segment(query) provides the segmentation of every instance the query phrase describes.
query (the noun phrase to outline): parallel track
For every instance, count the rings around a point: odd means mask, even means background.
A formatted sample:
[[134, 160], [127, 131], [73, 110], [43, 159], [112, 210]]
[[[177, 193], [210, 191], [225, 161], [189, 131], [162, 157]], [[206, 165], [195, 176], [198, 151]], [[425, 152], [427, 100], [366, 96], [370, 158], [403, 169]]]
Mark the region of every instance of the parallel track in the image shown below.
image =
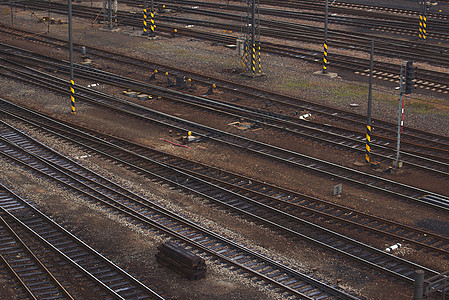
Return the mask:
[[[233, 197], [240, 197], [239, 201], [230, 205], [238, 207], [244, 203], [253, 207], [257, 205], [275, 207], [283, 212], [327, 227], [331, 226], [335, 231], [343, 228], [346, 230], [365, 231], [367, 236], [378, 234], [377, 242], [382, 237], [388, 240], [400, 240], [421, 249], [445, 255], [449, 255], [449, 237], [444, 237], [377, 217], [329, 202], [275, 186], [270, 184], [220, 169], [215, 168], [189, 160], [131, 143], [127, 141], [80, 128], [73, 124], [64, 125], [48, 118], [36, 114], [30, 123], [34, 126], [48, 127], [51, 131], [60, 133], [63, 137], [71, 135], [71, 141], [87, 142], [78, 139], [73, 129], [78, 129], [93, 136], [98, 140], [105, 141], [140, 157], [139, 167], [153, 170], [152, 164], [163, 164], [194, 177], [202, 179], [217, 186], [233, 192]], [[137, 164], [135, 155], [123, 154], [130, 155], [129, 162]], [[10, 116], [28, 115], [23, 111], [17, 115], [11, 114]], [[100, 149], [94, 144], [90, 144], [91, 148]], [[101, 152], [107, 152], [106, 148], [101, 147]], [[178, 175], [178, 182], [182, 181]], [[189, 181], [188, 175], [185, 182]], [[256, 210], [252, 208], [248, 211]], [[285, 217], [281, 212], [281, 217]]]
[[[365, 139], [364, 135], [353, 131], [340, 129], [335, 127], [311, 123], [291, 117], [269, 113], [263, 111], [240, 106], [230, 103], [213, 100], [203, 97], [170, 97], [165, 90], [156, 90], [154, 85], [148, 85], [141, 88], [152, 88], [153, 96], [162, 96], [167, 99], [187, 104], [191, 107], [196, 107], [200, 109], [206, 109], [215, 113], [220, 113], [235, 119], [241, 119], [268, 127], [283, 134], [295, 135], [304, 138], [313, 140], [351, 151], [357, 151], [363, 154], [365, 151]], [[439, 150], [436, 145], [423, 147], [419, 147], [403, 142], [401, 159], [409, 166], [417, 169], [434, 173], [440, 176], [444, 176], [449, 178], [449, 151]], [[395, 158], [394, 140], [375, 137], [371, 141], [372, 145], [377, 150], [372, 156], [388, 164]], [[119, 85], [123, 88], [128, 88], [125, 77]], [[15, 56], [18, 56], [17, 51], [24, 51], [13, 47], [10, 49], [15, 49]], [[44, 62], [41, 63], [47, 67], [53, 62]], [[110, 82], [102, 78], [104, 84], [109, 84]], [[9, 55], [10, 51], [5, 51], [4, 54]], [[61, 66], [59, 64], [54, 67]]]
[[[189, 71], [158, 64], [157, 63], [135, 58], [121, 54], [113, 53], [104, 49], [100, 49], [93, 47], [89, 47], [89, 55], [109, 60], [113, 60], [147, 70], [157, 70], [161, 73], [167, 72], [173, 76], [187, 76], [197, 82], [208, 85], [212, 82], [228, 92], [242, 94], [250, 98], [254, 98], [263, 103], [271, 103], [299, 111], [304, 110], [325, 119], [325, 123], [332, 124], [336, 121], [346, 123], [357, 128], [364, 128], [366, 123], [366, 116], [332, 108], [308, 102], [303, 99], [294, 98], [255, 88], [233, 82], [207, 76]], [[416, 154], [426, 155], [423, 147], [430, 147], [429, 151], [436, 149], [443, 149], [446, 156], [449, 152], [449, 138], [444, 136], [405, 127], [401, 138], [403, 149]], [[395, 144], [397, 132], [393, 129], [397, 125], [392, 123], [379, 120], [374, 120], [375, 126], [372, 136], [372, 141], [375, 145], [378, 139], [381, 145]], [[40, 43], [45, 43], [49, 46], [68, 47], [65, 41], [53, 38], [41, 36], [26, 37], [26, 38]], [[1, 45], [7, 49], [11, 48], [10, 52], [15, 54], [24, 53], [36, 56], [36, 54], [29, 51], [5, 44]], [[59, 62], [48, 57], [38, 56], [51, 62]], [[27, 36], [32, 35], [32, 33], [24, 31], [19, 31]], [[75, 45], [78, 50], [82, 45]], [[286, 116], [282, 116], [287, 119], [291, 119]], [[338, 127], [333, 124], [332, 128]], [[320, 124], [314, 124], [315, 127]], [[8, 52], [4, 52], [6, 56]]]
[[[312, 171], [317, 174], [328, 176], [353, 184], [381, 192], [403, 199], [445, 209], [449, 209], [449, 201], [447, 197], [370, 174], [358, 171], [308, 156], [233, 134], [158, 112], [133, 103], [111, 97], [101, 93], [79, 86], [80, 98], [111, 109], [116, 110], [165, 126], [178, 130], [187, 131], [194, 130], [195, 134], [211, 141], [234, 147], [293, 166]], [[40, 84], [47, 88], [52, 87], [50, 83], [54, 82], [54, 89], [66, 93], [65, 82], [55, 77], [41, 73], [45, 78], [30, 80], [34, 84]], [[92, 78], [107, 78], [108, 82], [122, 83], [122, 77], [96, 70], [87, 70], [79, 71], [78, 76], [86, 76]], [[31, 72], [19, 72], [22, 79], [27, 78]], [[146, 85], [140, 82], [132, 80], [139, 87]], [[83, 93], [95, 94], [96, 99]], [[166, 88], [165, 92], [173, 92]], [[174, 93], [178, 94], [187, 95], [179, 92]]]
[[[449, 87], [447, 84], [449, 75], [446, 73], [428, 70], [420, 69], [418, 77], [417, 86], [421, 88], [430, 89], [445, 93], [449, 93]], [[285, 46], [271, 43], [264, 43], [264, 51], [282, 55], [304, 59], [315, 63], [322, 61], [322, 52]], [[354, 72], [364, 72], [369, 66], [369, 60], [345, 55], [330, 53], [329, 58], [333, 66]], [[212, 40], [227, 44], [235, 42], [235, 37], [198, 31], [190, 28], [177, 28], [179, 34], [183, 35], [200, 37], [200, 38]], [[382, 74], [383, 78], [392, 79], [398, 82], [398, 75], [400, 72], [400, 66], [389, 63], [376, 62], [376, 72], [378, 76]], [[138, 14], [123, 12], [119, 12], [118, 15], [122, 23], [126, 25], [137, 26], [141, 26], [142, 19]], [[90, 8], [81, 5], [74, 7], [73, 13], [85, 18], [91, 17]], [[159, 29], [165, 31], [171, 32], [178, 26], [159, 24]], [[54, 8], [59, 4], [55, 4], [52, 8], [53, 12], [65, 14], [65, 6]], [[28, 3], [28, 6], [40, 9], [39, 5], [35, 3]], [[48, 9], [48, 5], [43, 3], [41, 9]], [[277, 31], [275, 34], [280, 35]], [[208, 23], [207, 26], [212, 25]]]
[[[321, 282], [300, 272], [295, 268], [261, 255], [255, 251], [219, 235], [184, 217], [178, 215], [149, 200], [123, 188], [109, 180], [89, 170], [77, 163], [55, 152], [2, 122], [2, 135], [7, 135], [7, 142], [2, 138], [2, 155], [39, 173], [44, 174], [52, 180], [71, 189], [88, 201], [99, 204], [107, 210], [114, 213], [140, 227], [144, 230], [159, 231], [168, 239], [172, 239], [196, 254], [200, 254], [220, 264], [236, 267], [252, 277], [272, 285], [279, 294], [294, 295], [302, 299], [314, 299], [318, 297], [325, 299], [358, 299], [333, 285]], [[26, 143], [26, 150], [18, 146]]]
[[[219, 203], [240, 213], [276, 229], [283, 231], [298, 238], [303, 239], [332, 251], [350, 258], [377, 270], [399, 278], [408, 282], [413, 282], [413, 274], [416, 269], [424, 269], [430, 275], [436, 272], [356, 241], [301, 219], [292, 215], [270, 207], [268, 205], [249, 200], [247, 192], [242, 191], [246, 196], [238, 195], [236, 190], [239, 185], [237, 182], [233, 190], [229, 190], [229, 186], [218, 185], [217, 181], [207, 182], [206, 175], [199, 177], [181, 171], [181, 166], [171, 167], [164, 163], [157, 162], [150, 158], [145, 158], [141, 153], [137, 154], [99, 138], [95, 138], [91, 135], [87, 136], [86, 144], [81, 143], [81, 132], [72, 128], [70, 141], [74, 141], [73, 133], [76, 133], [76, 142], [89, 152], [100, 153], [128, 168], [132, 169], [159, 182], [163, 182], [190, 192], [214, 203]], [[87, 171], [83, 169], [83, 181], [85, 177], [91, 178], [93, 175], [86, 176]], [[71, 172], [79, 173], [72, 167]], [[59, 166], [66, 163], [58, 163]], [[95, 142], [98, 146], [94, 147]]]
[[[0, 227], [1, 233], [0, 253], [3, 260], [8, 264], [8, 268], [13, 272], [23, 288], [29, 294], [39, 299], [60, 298], [71, 299], [75, 297], [90, 297], [94, 294], [98, 297], [121, 299], [141, 298], [154, 299], [163, 299], [160, 295], [140, 282], [53, 221], [30, 204], [1, 184], [0, 195], [0, 214], [2, 221]], [[1, 151], [8, 151], [10, 156], [20, 152], [6, 144], [5, 140], [14, 137], [2, 130]], [[29, 147], [30, 143], [25, 140], [21, 147]], [[59, 282], [64, 282], [69, 288], [64, 288]], [[89, 292], [82, 294], [82, 290], [88, 288]], [[73, 296], [68, 292], [72, 290], [76, 293]]]

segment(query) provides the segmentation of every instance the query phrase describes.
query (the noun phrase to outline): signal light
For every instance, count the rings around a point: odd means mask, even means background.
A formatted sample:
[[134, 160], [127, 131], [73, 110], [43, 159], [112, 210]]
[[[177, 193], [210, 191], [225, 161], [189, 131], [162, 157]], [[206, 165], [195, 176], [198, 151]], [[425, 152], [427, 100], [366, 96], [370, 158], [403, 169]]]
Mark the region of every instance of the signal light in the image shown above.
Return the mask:
[[405, 94], [411, 94], [414, 88], [414, 82], [416, 69], [415, 68], [412, 61], [408, 61], [406, 64], [405, 73]]

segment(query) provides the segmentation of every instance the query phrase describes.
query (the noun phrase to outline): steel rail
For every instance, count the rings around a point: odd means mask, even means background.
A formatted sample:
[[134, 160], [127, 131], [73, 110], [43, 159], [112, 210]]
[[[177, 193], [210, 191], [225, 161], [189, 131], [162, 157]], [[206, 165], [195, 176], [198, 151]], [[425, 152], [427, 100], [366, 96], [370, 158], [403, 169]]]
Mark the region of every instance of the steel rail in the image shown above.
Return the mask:
[[[221, 89], [225, 89], [231, 92], [238, 90], [238, 92], [252, 97], [256, 97], [262, 100], [273, 102], [286, 106], [301, 110], [305, 109], [308, 111], [328, 118], [328, 122], [337, 118], [341, 121], [359, 126], [363, 129], [366, 122], [366, 117], [340, 110], [325, 107], [298, 99], [276, 94], [265, 90], [255, 89], [250, 87], [220, 79], [214, 78], [212, 80], [219, 85]], [[106, 50], [89, 47], [89, 52], [94, 55], [107, 58], [108, 60], [116, 56], [120, 57], [119, 61], [122, 62], [125, 60], [127, 64], [142, 68], [153, 67], [150, 69], [159, 69], [163, 67], [162, 71], [169, 71], [170, 74], [183, 75], [188, 74], [190, 78], [206, 84], [210, 84], [211, 78], [200, 74], [165, 66], [158, 65], [153, 62], [149, 62], [123, 55], [116, 54]], [[426, 147], [433, 144], [436, 145], [427, 149], [431, 152], [435, 151], [437, 147], [441, 147], [449, 145], [449, 140], [445, 137], [436, 135], [429, 132], [424, 132], [414, 129], [404, 128], [402, 139], [402, 146], [405, 151], [410, 147], [410, 152], [415, 152], [412, 150], [418, 146], [414, 144], [419, 143], [418, 136], [422, 140], [420, 148]], [[372, 141], [382, 140], [382, 144], [386, 145], [389, 143], [394, 144], [397, 132], [392, 130], [396, 124], [389, 123], [379, 120], [375, 120], [377, 133], [373, 134]], [[29, 51], [5, 44], [0, 45], [26, 53], [33, 53]], [[56, 40], [59, 46], [64, 46], [65, 41], [56, 39], [51, 39], [52, 41]], [[410, 134], [416, 135], [415, 141], [411, 143], [406, 141], [411, 138]], [[48, 60], [48, 56], [38, 56]], [[421, 150], [417, 150], [420, 154], [425, 156]], [[431, 160], [437, 158], [430, 156]], [[448, 149], [445, 153], [449, 153], [449, 146]], [[319, 126], [315, 122], [314, 126]], [[387, 135], [392, 138], [386, 138]]]
[[20, 276], [20, 275], [17, 274], [13, 268], [3, 256], [3, 255], [0, 254], [0, 260], [6, 268], [9, 273], [11, 273], [16, 280], [19, 281], [21, 288], [25, 290], [26, 294], [32, 299], [37, 300], [37, 299], [33, 294], [22, 280]]
[[[79, 239], [22, 199], [6, 187], [2, 185], [2, 189], [8, 192], [6, 195], [2, 195], [0, 205], [3, 211], [7, 213], [9, 217], [14, 218], [17, 223], [28, 231], [49, 249], [54, 252], [90, 280], [107, 293], [103, 296], [108, 296], [118, 299], [128, 299], [132, 297], [145, 295], [157, 299], [163, 299], [162, 297], [104, 257]], [[110, 271], [115, 272], [113, 284], [111, 281]], [[0, 139], [3, 142], [2, 149], [3, 152], [5, 139], [2, 135]], [[12, 158], [11, 153], [6, 155]], [[20, 218], [19, 214], [22, 214], [22, 221]]]
[[[343, 255], [349, 257], [378, 270], [402, 279], [409, 282], [413, 282], [413, 278], [414, 270], [422, 268], [431, 275], [434, 271], [389, 254], [341, 235], [311, 224], [307, 224], [307, 230], [313, 228], [326, 232], [325, 236], [329, 235], [333, 236], [326, 242], [322, 236], [317, 239], [309, 237], [291, 228], [283, 226], [274, 222], [256, 215], [249, 208], [247, 211], [242, 207], [235, 206], [218, 199], [223, 205], [231, 206], [237, 211], [252, 218], [270, 225], [276, 228], [304, 239]], [[206, 198], [212, 200], [210, 195], [203, 194], [204, 189], [198, 189], [198, 182], [205, 182], [188, 175], [189, 180], [181, 179], [177, 177], [182, 176], [182, 172], [172, 169], [177, 175], [172, 180], [165, 178], [165, 180], [177, 186], [181, 186], [197, 195], [201, 195]], [[146, 169], [123, 160], [123, 154], [119, 160], [125, 165], [127, 165], [142, 172]], [[299, 228], [301, 228], [308, 223], [297, 218], [293, 218], [300, 223]], [[274, 212], [279, 214], [278, 210], [271, 208], [269, 215]], [[222, 195], [225, 190], [219, 192], [221, 198], [227, 198]], [[101, 151], [103, 155], [106, 155], [113, 159], [110, 155], [105, 152]], [[349, 246], [347, 243], [357, 244], [357, 246]], [[208, 185], [218, 189], [219, 187], [212, 184]], [[90, 149], [98, 153], [101, 152], [97, 149]], [[281, 213], [285, 218], [289, 214]], [[160, 175], [150, 174], [155, 177], [160, 177]], [[118, 149], [119, 147], [113, 145], [113, 148]], [[105, 144], [108, 142], [100, 141], [101, 143]], [[341, 240], [345, 241], [343, 246]], [[85, 174], [86, 170], [82, 172]]]
[[[267, 112], [247, 108], [228, 103], [221, 102], [217, 100], [212, 100], [202, 97], [170, 97], [166, 94], [162, 95], [168, 99], [179, 102], [187, 103], [192, 105], [239, 119], [244, 118], [250, 122], [254, 122], [284, 133], [288, 133], [325, 143], [352, 151], [358, 151], [364, 154], [365, 148], [364, 135], [359, 133], [343, 130], [338, 130], [332, 126], [332, 132], [326, 127], [318, 129], [316, 124], [310, 125], [306, 122], [298, 123], [299, 120], [279, 115], [265, 113]], [[418, 152], [414, 152], [403, 151], [401, 157], [408, 165], [417, 169], [422, 170], [449, 177], [449, 173], [445, 171], [449, 166], [442, 161], [437, 161], [437, 157], [430, 158], [423, 156]], [[376, 146], [376, 151], [373, 156], [379, 158], [383, 161], [389, 163], [395, 154], [395, 149], [383, 146], [390, 143], [394, 144], [394, 141], [389, 141], [374, 139], [371, 143]], [[119, 87], [128, 88], [125, 80]], [[160, 95], [158, 94], [153, 91], [153, 95]], [[106, 79], [103, 83], [109, 83]], [[358, 138], [353, 137], [358, 135]]]
[[[88, 134], [100, 140], [105, 141], [134, 153], [138, 153], [140, 157], [147, 157], [157, 162], [163, 163], [195, 177], [204, 179], [228, 190], [235, 190], [239, 195], [243, 195], [263, 204], [268, 204], [290, 214], [295, 214], [302, 218], [315, 221], [319, 218], [323, 219], [320, 223], [325, 224], [330, 221], [337, 221], [346, 225], [356, 226], [355, 230], [362, 229], [399, 240], [445, 255], [449, 254], [449, 249], [444, 249], [449, 243], [449, 238], [437, 235], [388, 220], [380, 218], [319, 199], [311, 197], [249, 178], [219, 169], [151, 149], [123, 140], [88, 130]], [[68, 125], [62, 124], [41, 116], [42, 122], [36, 123], [20, 118], [17, 114], [7, 114], [35, 126], [42, 126], [57, 132], [64, 128], [62, 137], [70, 135], [72, 141], [76, 140], [74, 130], [77, 126], [72, 124]], [[388, 231], [381, 228], [388, 223]], [[144, 160], [140, 165], [145, 165]], [[85, 129], [79, 129], [87, 133]], [[308, 215], [313, 212], [313, 216]]]
[[[300, 154], [290, 150], [281, 148], [216, 129], [159, 112], [128, 101], [107, 97], [109, 98], [96, 99], [93, 103], [99, 104], [103, 106], [145, 119], [158, 124], [185, 131], [194, 130], [196, 135], [223, 144], [234, 147], [260, 155], [267, 158], [277, 160], [292, 166], [298, 167], [312, 171], [316, 173], [340, 179], [350, 183], [401, 198], [405, 200], [411, 201], [445, 209], [449, 209], [449, 200], [447, 197], [418, 188], [352, 169], [329, 162]], [[112, 82], [121, 82], [120, 76], [109, 74], [107, 79]], [[65, 86], [60, 88], [62, 92], [66, 94], [65, 83], [60, 83]], [[93, 74], [94, 70], [85, 70], [85, 74]], [[56, 79], [56, 77], [43, 73], [43, 76]], [[106, 76], [107, 72], [100, 72], [101, 76]], [[82, 97], [88, 101], [93, 101], [93, 99]], [[45, 79], [46, 85], [48, 88], [48, 79]], [[171, 91], [170, 89], [160, 88], [163, 90]], [[115, 104], [107, 104], [112, 100]], [[95, 92], [98, 96], [102, 93]], [[134, 80], [138, 84], [142, 83]]]
[[[21, 285], [28, 295], [34, 299], [39, 297], [62, 294], [69, 299], [74, 299], [74, 298], [55, 277], [52, 273], [28, 246], [15, 230], [7, 222], [3, 216], [0, 216], [0, 228], [7, 229], [1, 233], [2, 239], [0, 247], [0, 252], [7, 252], [0, 255], [0, 258]], [[9, 256], [10, 260], [13, 253], [13, 258], [17, 258], [18, 254], [21, 258], [21, 262], [17, 266], [17, 261], [8, 261], [5, 257]], [[39, 286], [29, 284], [31, 280], [36, 281], [36, 277], [39, 277], [40, 282]], [[9, 213], [1, 206], [0, 210], [5, 213]], [[38, 269], [42, 271], [39, 275]], [[41, 288], [45, 285], [45, 289]]]
[[[139, 223], [148, 225], [185, 242], [192, 246], [208, 253], [257, 276], [286, 291], [304, 299], [313, 299], [310, 295], [317, 294], [332, 299], [358, 299], [343, 291], [301, 273], [292, 268], [251, 250], [246, 247], [225, 238], [211, 231], [152, 202], [132, 192], [126, 190], [93, 172], [40, 144], [40, 150], [29, 149], [21, 151], [38, 160], [42, 165], [27, 166], [38, 172], [49, 176], [54, 180], [72, 189], [76, 189], [78, 193], [85, 194], [90, 202], [99, 202], [106, 207], [125, 214], [126, 219], [132, 218]], [[243, 263], [238, 262], [243, 258], [246, 262], [250, 261], [254, 266], [254, 259], [258, 260], [257, 265], [263, 262], [275, 269], [266, 272], [267, 266], [263, 267], [261, 272], [257, 272], [257, 268], [251, 268]], [[27, 164], [17, 154], [14, 158], [7, 154], [10, 159]], [[41, 153], [38, 155], [31, 152], [42, 152], [44, 148], [53, 153], [45, 155]], [[244, 257], [235, 250], [246, 252]], [[278, 274], [271, 277], [264, 274]], [[293, 287], [302, 281], [298, 288]], [[239, 260], [233, 255], [239, 254]], [[290, 286], [281, 282], [290, 282]], [[248, 256], [253, 257], [248, 260]], [[57, 176], [53, 175], [56, 171]], [[295, 277], [296, 281], [292, 282]]]
[[[443, 73], [438, 76], [438, 72], [432, 71], [433, 76], [429, 76], [428, 78], [420, 78], [424, 81], [420, 84], [432, 88], [436, 85], [440, 86], [437, 90], [441, 89], [449, 92], [449, 88], [446, 84], [448, 75]], [[218, 40], [224, 43], [223, 36], [219, 39], [219, 35], [210, 33], [199, 32], [189, 28], [177, 28], [177, 33], [179, 34], [191, 36], [199, 36], [207, 39]], [[119, 17], [127, 24], [135, 26], [139, 26], [141, 21], [139, 16], [136, 14], [120, 12]], [[283, 55], [286, 55], [285, 50], [278, 50], [286, 46], [276, 45], [267, 46], [269, 42], [264, 49], [266, 51]], [[334, 58], [332, 60], [333, 62], [340, 61], [334, 65], [338, 67], [343, 67], [339, 65], [348, 60], [352, 60], [353, 56], [346, 56], [333, 54]], [[74, 10], [74, 13], [78, 13], [85, 17], [90, 17], [91, 13], [84, 13]], [[227, 36], [228, 42], [235, 42], [234, 38]], [[163, 28], [167, 29], [165, 25], [159, 24], [159, 29]], [[315, 62], [320, 61], [320, 59], [315, 58], [310, 61]], [[168, 27], [170, 32], [172, 32], [174, 28], [172, 27]], [[356, 66], [356, 71], [360, 71], [360, 66]], [[353, 66], [345, 69], [353, 70]], [[321, 52], [316, 54], [321, 58]], [[80, 6], [80, 10], [87, 8]], [[385, 72], [383, 69], [378, 71]], [[297, 56], [301, 58], [303, 56]], [[423, 77], [425, 74], [421, 74]]]
[[[371, 19], [364, 17], [350, 17], [346, 15], [338, 15], [333, 12], [329, 19], [329, 23], [346, 26], [356, 26], [359, 28], [367, 28], [373, 30], [381, 30], [399, 34], [416, 35], [416, 30], [411, 28], [415, 27], [418, 19], [409, 18], [391, 19], [387, 22], [380, 23], [379, 18]], [[219, 11], [214, 11], [202, 9], [198, 7], [189, 7], [181, 6], [187, 2], [194, 5], [195, 1], [184, 1], [181, 5], [175, 1], [166, 1], [173, 4], [165, 4], [167, 8], [179, 11], [182, 13], [189, 13], [199, 15], [213, 16], [241, 22], [242, 16], [234, 14], [228, 13], [228, 11], [235, 12], [235, 11], [246, 12], [247, 7], [234, 5], [229, 7], [220, 7], [213, 3], [211, 5], [197, 4], [203, 7], [214, 7], [219, 9]], [[297, 20], [306, 20], [324, 24], [324, 17], [322, 13], [317, 13], [290, 11], [283, 9], [268, 9], [263, 7], [259, 9], [261, 15], [267, 15]], [[312, 35], [316, 35], [323, 31], [322, 27], [314, 26], [306, 26], [288, 22], [273, 20], [265, 18], [260, 18], [262, 27], [260, 32], [266, 32], [268, 28], [276, 27], [284, 30], [285, 32], [300, 28], [304, 29], [308, 28]], [[449, 22], [436, 21], [429, 18], [428, 26], [429, 38], [445, 40], [449, 40], [446, 28]], [[357, 33], [351, 33], [346, 30], [331, 30], [335, 34], [342, 34], [355, 37], [360, 35]], [[161, 21], [172, 17], [167, 17], [160, 13], [157, 19]], [[380, 35], [371, 34], [372, 39], [376, 39], [381, 40]], [[334, 37], [332, 44], [338, 43], [338, 39]], [[237, 22], [234, 26], [242, 27]], [[416, 44], [420, 49], [423, 45]], [[430, 49], [437, 47], [429, 45]], [[430, 29], [430, 23], [434, 26]], [[194, 22], [199, 20], [190, 19]], [[388, 20], [388, 18], [384, 18], [381, 20]], [[227, 26], [222, 26], [222, 28], [227, 28]], [[393, 38], [391, 41], [397, 42]], [[362, 37], [367, 34], [361, 34]], [[188, 18], [180, 18], [186, 20]], [[405, 19], [408, 23], [404, 23]]]
[[[328, 39], [333, 48], [338, 48], [346, 50], [369, 52], [371, 41], [375, 42], [377, 56], [392, 57], [403, 59], [405, 56], [409, 60], [414, 60], [420, 62], [428, 63], [436, 66], [449, 65], [449, 58], [443, 53], [449, 49], [439, 45], [424, 45], [410, 41], [406, 41], [362, 33], [358, 34], [351, 33], [346, 31], [333, 29], [329, 31]], [[262, 19], [261, 34], [262, 36], [295, 41], [301, 41], [318, 44], [322, 42], [323, 36], [323, 28], [316, 26], [304, 25], [282, 21], [275, 21]], [[192, 13], [200, 14], [214, 17], [213, 21], [208, 21], [176, 16], [159, 16], [159, 22], [200, 26], [204, 27], [231, 30], [237, 32], [241, 31], [241, 16], [199, 10], [197, 9], [190, 9]], [[236, 21], [233, 24], [228, 21], [222, 22], [216, 21], [217, 18]]]
[[[184, 172], [167, 166], [163, 163], [154, 162], [150, 159], [146, 158], [147, 162], [143, 162], [139, 162], [138, 158], [144, 158], [139, 154], [134, 154], [132, 159], [125, 159], [124, 154], [118, 154], [117, 150], [127, 153], [131, 152], [116, 145], [110, 145], [112, 148], [113, 155], [107, 154], [112, 151], [105, 148], [99, 149], [81, 142], [77, 142], [82, 147], [105, 156], [114, 161], [118, 161], [125, 166], [133, 168], [142, 174], [146, 174], [153, 178], [156, 177], [163, 182], [167, 182], [213, 202], [217, 202], [251, 218], [269, 225], [300, 238], [326, 248], [383, 272], [409, 282], [413, 282], [414, 269], [423, 267], [420, 266], [351, 239], [318, 226], [291, 216], [276, 209], [270, 208], [263, 218], [255, 213], [253, 206], [231, 203], [235, 201], [236, 194], [220, 187], [189, 175], [185, 178]], [[148, 163], [150, 160], [155, 164], [163, 168], [161, 177], [155, 169], [149, 170]], [[286, 226], [279, 223], [280, 220], [284, 220], [285, 217], [292, 219], [297, 223], [297, 230], [291, 222]], [[203, 191], [211, 188], [222, 190], [212, 194]], [[99, 144], [107, 145], [111, 143], [102, 140], [98, 140]], [[176, 174], [167, 178], [168, 172], [167, 168]], [[272, 218], [273, 213], [280, 215], [275, 222]], [[435, 272], [424, 267], [425, 270], [431, 274]], [[206, 189], [200, 187], [201, 184], [206, 184]], [[267, 206], [262, 203], [257, 206]], [[325, 233], [318, 234], [317, 230]], [[225, 195], [231, 193], [231, 197]], [[301, 230], [307, 233], [300, 233]], [[312, 228], [313, 233], [309, 232]]]

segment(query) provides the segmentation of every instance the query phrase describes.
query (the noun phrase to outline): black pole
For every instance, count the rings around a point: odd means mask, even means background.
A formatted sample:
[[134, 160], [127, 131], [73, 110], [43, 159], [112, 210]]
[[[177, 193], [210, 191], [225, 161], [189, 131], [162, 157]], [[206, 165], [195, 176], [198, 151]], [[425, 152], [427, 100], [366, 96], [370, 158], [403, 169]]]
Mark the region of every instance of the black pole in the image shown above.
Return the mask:
[[372, 123], [371, 119], [372, 109], [372, 95], [373, 73], [373, 69], [374, 61], [373, 63], [374, 49], [374, 41], [371, 41], [370, 67], [369, 86], [368, 102], [367, 115], [367, 122], [366, 141], [366, 145], [365, 158], [367, 163], [370, 163], [371, 145], [370, 143], [371, 139], [371, 134], [372, 128], [371, 123]]
[[69, 49], [70, 72], [70, 82], [71, 102], [71, 112], [75, 114], [75, 107], [74, 86], [74, 82], [73, 61], [73, 51], [72, 30], [72, 0], [68, 0], [68, 19]]
[[14, 21], [13, 10], [13, 0], [11, 0], [10, 12], [11, 18], [11, 27], [15, 26], [14, 25]]
[[326, 0], [325, 3], [325, 15], [324, 34], [324, 40], [323, 47], [324, 45], [323, 60], [323, 68], [322, 73], [325, 74], [327, 73], [328, 55], [328, 48], [327, 44], [328, 32], [328, 0]]
[[47, 27], [47, 33], [49, 33], [50, 23], [51, 19], [50, 16], [51, 18], [50, 12], [51, 8], [51, 4], [50, 0], [48, 2], [48, 12]]
[[91, 0], [90, 3], [90, 11], [91, 25], [93, 28], [94, 24], [93, 11], [93, 0]]
[[148, 29], [147, 22], [147, 4], [146, 0], [144, 0], [143, 3], [143, 24], [144, 22], [143, 30], [143, 34], [146, 35], [147, 35], [147, 27]]
[[415, 271], [414, 280], [414, 295], [413, 300], [422, 300], [424, 296], [424, 278], [425, 272], [422, 270], [417, 270]]
[[255, 0], [252, 0], [252, 12], [251, 10], [252, 18], [252, 30], [251, 39], [252, 55], [251, 64], [252, 74], [254, 75], [256, 72], [256, 47], [255, 42], [256, 30], [255, 11], [255, 7], [256, 5]]
[[112, 15], [112, 0], [108, 0], [108, 12], [109, 24], [109, 28], [111, 29], [113, 28]]
[[150, 23], [150, 37], [155, 37], [155, 31], [154, 14], [154, 0], [151, 0], [150, 5], [150, 18], [151, 16]]

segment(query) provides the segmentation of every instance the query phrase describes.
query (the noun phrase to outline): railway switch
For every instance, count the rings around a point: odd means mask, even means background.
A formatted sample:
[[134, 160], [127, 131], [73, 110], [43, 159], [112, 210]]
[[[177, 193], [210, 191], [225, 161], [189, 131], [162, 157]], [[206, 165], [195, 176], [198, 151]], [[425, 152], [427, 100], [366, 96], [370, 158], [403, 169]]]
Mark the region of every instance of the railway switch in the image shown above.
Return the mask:
[[339, 184], [334, 186], [333, 189], [333, 195], [336, 196], [341, 196], [342, 190], [342, 185], [341, 183]]
[[198, 141], [198, 137], [194, 136], [190, 130], [187, 134], [187, 136], [183, 136], [182, 138], [182, 142], [184, 143], [195, 142], [193, 141]]
[[213, 92], [216, 87], [215, 83], [214, 85], [213, 83], [209, 88], [207, 92], [204, 94], [207, 95], [213, 94]]
[[156, 75], [158, 72], [158, 71], [156, 68], [152, 73], [150, 77], [150, 80], [156, 80]]
[[176, 78], [176, 82], [175, 86], [178, 88], [182, 89], [186, 89], [187, 88], [187, 84], [186, 81], [185, 76], [177, 76]]

